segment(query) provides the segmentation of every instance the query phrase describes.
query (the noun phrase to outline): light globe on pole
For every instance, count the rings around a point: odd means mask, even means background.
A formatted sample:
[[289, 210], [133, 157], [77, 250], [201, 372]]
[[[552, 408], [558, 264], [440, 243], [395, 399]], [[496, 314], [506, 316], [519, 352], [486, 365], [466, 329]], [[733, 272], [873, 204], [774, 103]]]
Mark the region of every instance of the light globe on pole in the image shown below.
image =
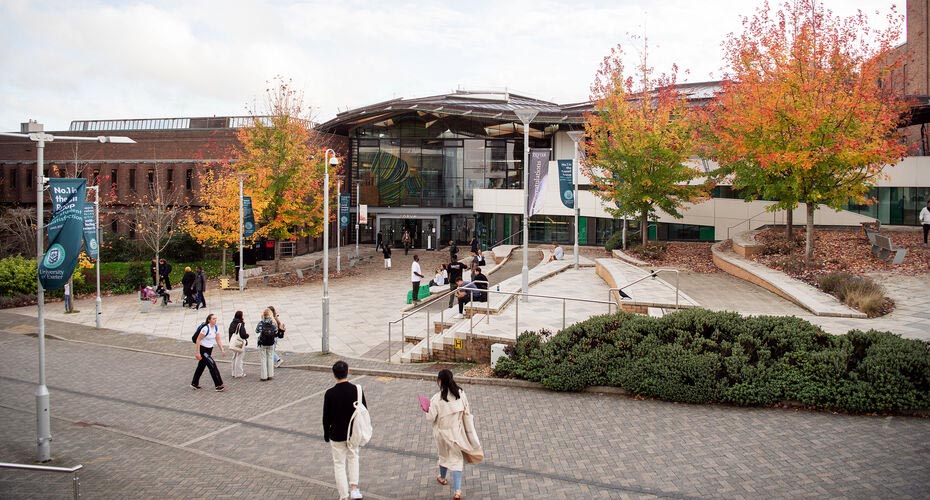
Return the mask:
[[527, 302], [529, 281], [528, 276], [529, 271], [528, 266], [528, 227], [529, 209], [528, 205], [529, 199], [528, 183], [529, 143], [529, 126], [532, 121], [537, 115], [539, 111], [533, 108], [518, 108], [513, 111], [523, 124], [524, 138], [523, 177], [522, 183], [523, 189], [523, 243], [522, 254], [523, 260], [521, 274], [521, 291], [523, 295], [522, 300]]

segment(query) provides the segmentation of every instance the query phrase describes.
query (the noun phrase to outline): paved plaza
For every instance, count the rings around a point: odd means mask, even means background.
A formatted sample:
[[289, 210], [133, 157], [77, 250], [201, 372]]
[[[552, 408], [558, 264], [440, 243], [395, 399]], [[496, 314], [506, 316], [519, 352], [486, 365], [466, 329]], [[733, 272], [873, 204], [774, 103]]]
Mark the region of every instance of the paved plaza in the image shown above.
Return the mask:
[[[93, 328], [93, 300], [77, 300], [78, 314], [64, 315], [57, 303], [49, 304], [47, 355], [53, 431], [53, 466], [85, 465], [81, 478], [83, 498], [335, 498], [329, 454], [320, 432], [322, 393], [333, 381], [326, 369], [340, 355], [349, 358], [367, 392], [377, 433], [362, 457], [362, 488], [369, 499], [414, 499], [451, 498], [451, 492], [436, 485], [434, 446], [428, 424], [418, 409], [416, 393], [434, 393], [436, 364], [388, 364], [364, 355], [385, 342], [387, 321], [400, 317], [409, 283], [409, 257], [395, 251], [394, 270], [384, 271], [379, 260], [331, 280], [333, 355], [319, 355], [320, 282], [281, 288], [255, 285], [245, 292], [210, 290], [206, 299], [225, 325], [236, 309], [243, 309], [251, 326], [265, 304], [278, 305], [289, 327], [283, 348], [292, 352], [272, 383], [258, 384], [255, 351], [247, 353], [246, 379], [230, 379], [228, 362], [220, 363], [229, 392], [193, 391], [188, 385], [194, 366], [189, 334], [206, 313], [175, 307], [155, 307], [143, 315], [134, 296], [106, 298], [103, 331]], [[478, 379], [467, 385], [488, 457], [483, 464], [465, 469], [465, 498], [784, 498], [788, 497], [925, 498], [930, 488], [930, 418], [851, 416], [793, 410], [684, 405], [600, 393], [562, 394], [513, 385], [488, 385]], [[875, 320], [815, 317], [794, 304], [730, 275], [681, 273], [681, 289], [704, 307], [753, 314], [787, 314], [803, 317], [839, 334], [850, 328], [890, 329], [910, 337], [927, 338], [923, 277], [880, 277], [897, 304], [894, 314]], [[37, 367], [35, 307], [0, 312], [0, 456], [0, 461], [32, 463], [35, 446], [34, 392]], [[69, 498], [70, 478], [0, 470], [0, 498]], [[534, 293], [605, 301], [608, 286], [589, 268], [563, 271], [533, 285]], [[518, 329], [562, 328], [561, 300], [534, 299], [521, 305]], [[512, 338], [516, 311], [513, 302], [498, 315], [474, 325], [475, 333]], [[566, 324], [607, 311], [604, 304], [566, 302]], [[446, 253], [420, 252], [426, 276]], [[491, 283], [513, 275], [520, 265], [512, 260]], [[460, 375], [467, 366], [453, 366]]]
[[[790, 497], [921, 498], [930, 490], [930, 420], [917, 418], [848, 416], [790, 410], [683, 405], [593, 393], [565, 394], [532, 389], [466, 384], [487, 454], [484, 464], [465, 467], [465, 498], [785, 498]], [[48, 378], [51, 397], [53, 466], [85, 465], [81, 478], [83, 498], [335, 498], [328, 447], [321, 441], [322, 392], [333, 382], [330, 374], [297, 369], [280, 369], [272, 383], [260, 384], [251, 365], [247, 379], [227, 380], [228, 392], [192, 391], [187, 385], [196, 362], [191, 358], [55, 339], [48, 341]], [[365, 375], [354, 378], [365, 387], [375, 426], [374, 440], [362, 451], [361, 488], [369, 499], [417, 499], [450, 498], [452, 494], [435, 483], [435, 451], [429, 427], [418, 408], [416, 394], [436, 391], [431, 380]], [[0, 332], [0, 460], [30, 463], [34, 459], [36, 339], [26, 334]], [[0, 498], [70, 498], [70, 477], [0, 471]], [[4, 330], [29, 330], [16, 324], [16, 316], [4, 312]], [[50, 331], [67, 331], [66, 325], [50, 321]], [[155, 339], [152, 349], [176, 344]], [[109, 338], [145, 337], [106, 333]], [[220, 364], [225, 375], [230, 365]]]

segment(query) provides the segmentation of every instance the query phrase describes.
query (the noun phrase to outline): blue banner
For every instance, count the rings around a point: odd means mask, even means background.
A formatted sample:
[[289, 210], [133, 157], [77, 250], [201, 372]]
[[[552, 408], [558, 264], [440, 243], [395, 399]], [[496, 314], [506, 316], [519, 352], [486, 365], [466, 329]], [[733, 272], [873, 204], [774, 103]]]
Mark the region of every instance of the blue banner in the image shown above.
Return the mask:
[[84, 205], [83, 216], [84, 249], [90, 259], [95, 261], [99, 259], [99, 247], [97, 239], [97, 228], [95, 212], [95, 207], [93, 203]]
[[340, 229], [346, 229], [349, 224], [350, 214], [349, 207], [350, 209], [351, 198], [349, 194], [340, 194], [339, 199]]
[[561, 200], [564, 206], [570, 209], [574, 209], [574, 192], [573, 169], [573, 160], [558, 160], [559, 183]]
[[255, 223], [251, 197], [245, 196], [243, 198], [243, 235], [247, 238], [252, 236], [255, 232]]
[[50, 178], [49, 185], [53, 210], [53, 215], [47, 227], [49, 244], [45, 254], [38, 267], [39, 279], [44, 289], [49, 290], [61, 288], [69, 281], [77, 264], [83, 238], [82, 230], [84, 223], [84, 210], [86, 195], [86, 179], [60, 178]]

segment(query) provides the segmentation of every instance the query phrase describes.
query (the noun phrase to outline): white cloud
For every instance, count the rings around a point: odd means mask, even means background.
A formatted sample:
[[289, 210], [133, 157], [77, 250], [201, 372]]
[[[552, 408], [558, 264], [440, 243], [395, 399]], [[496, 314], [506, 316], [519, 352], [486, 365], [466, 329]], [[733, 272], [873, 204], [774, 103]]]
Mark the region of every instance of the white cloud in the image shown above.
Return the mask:
[[[504, 88], [559, 102], [584, 101], [599, 63], [613, 45], [623, 44], [631, 57], [636, 53], [630, 35], [648, 35], [651, 61], [658, 71], [667, 71], [673, 63], [690, 70], [688, 81], [708, 80], [721, 74], [720, 44], [728, 32], [740, 30], [740, 16], [753, 14], [754, 3], [735, 1], [576, 1], [439, 2], [421, 1], [187, 2], [177, 1], [121, 2], [10, 2], [0, 3], [0, 129], [14, 129], [28, 117], [44, 122], [49, 130], [65, 129], [72, 119], [92, 119], [245, 114], [247, 104], [262, 96], [266, 81], [277, 75], [291, 77], [317, 111], [316, 119], [328, 120], [340, 109], [360, 106], [395, 97], [411, 97], [445, 92], [458, 88]], [[845, 16], [860, 8], [869, 12], [892, 5], [886, 0], [836, 0], [829, 7]], [[904, 0], [895, 1], [903, 11]]]

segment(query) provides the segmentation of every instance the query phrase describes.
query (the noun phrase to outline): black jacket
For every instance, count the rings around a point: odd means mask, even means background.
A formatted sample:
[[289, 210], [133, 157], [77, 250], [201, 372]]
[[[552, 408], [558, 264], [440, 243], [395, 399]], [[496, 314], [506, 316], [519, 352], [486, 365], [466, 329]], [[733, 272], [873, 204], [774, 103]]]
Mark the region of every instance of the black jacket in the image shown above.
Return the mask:
[[[324, 398], [323, 417], [324, 440], [327, 442], [331, 441], [342, 442], [347, 441], [349, 422], [354, 411], [353, 403], [357, 400], [357, 389], [355, 384], [348, 382], [341, 382], [326, 391]], [[367, 403], [363, 390], [362, 397], [362, 403], [367, 407]]]
[[240, 327], [241, 324], [241, 330], [239, 331], [240, 337], [245, 340], [249, 338], [249, 334], [247, 333], [247, 329], [244, 321], [234, 318], [229, 326], [228, 335], [228, 339], [230, 342], [232, 337]]
[[193, 290], [193, 284], [196, 279], [195, 273], [191, 271], [186, 271], [182, 278], [182, 285], [186, 294]]

